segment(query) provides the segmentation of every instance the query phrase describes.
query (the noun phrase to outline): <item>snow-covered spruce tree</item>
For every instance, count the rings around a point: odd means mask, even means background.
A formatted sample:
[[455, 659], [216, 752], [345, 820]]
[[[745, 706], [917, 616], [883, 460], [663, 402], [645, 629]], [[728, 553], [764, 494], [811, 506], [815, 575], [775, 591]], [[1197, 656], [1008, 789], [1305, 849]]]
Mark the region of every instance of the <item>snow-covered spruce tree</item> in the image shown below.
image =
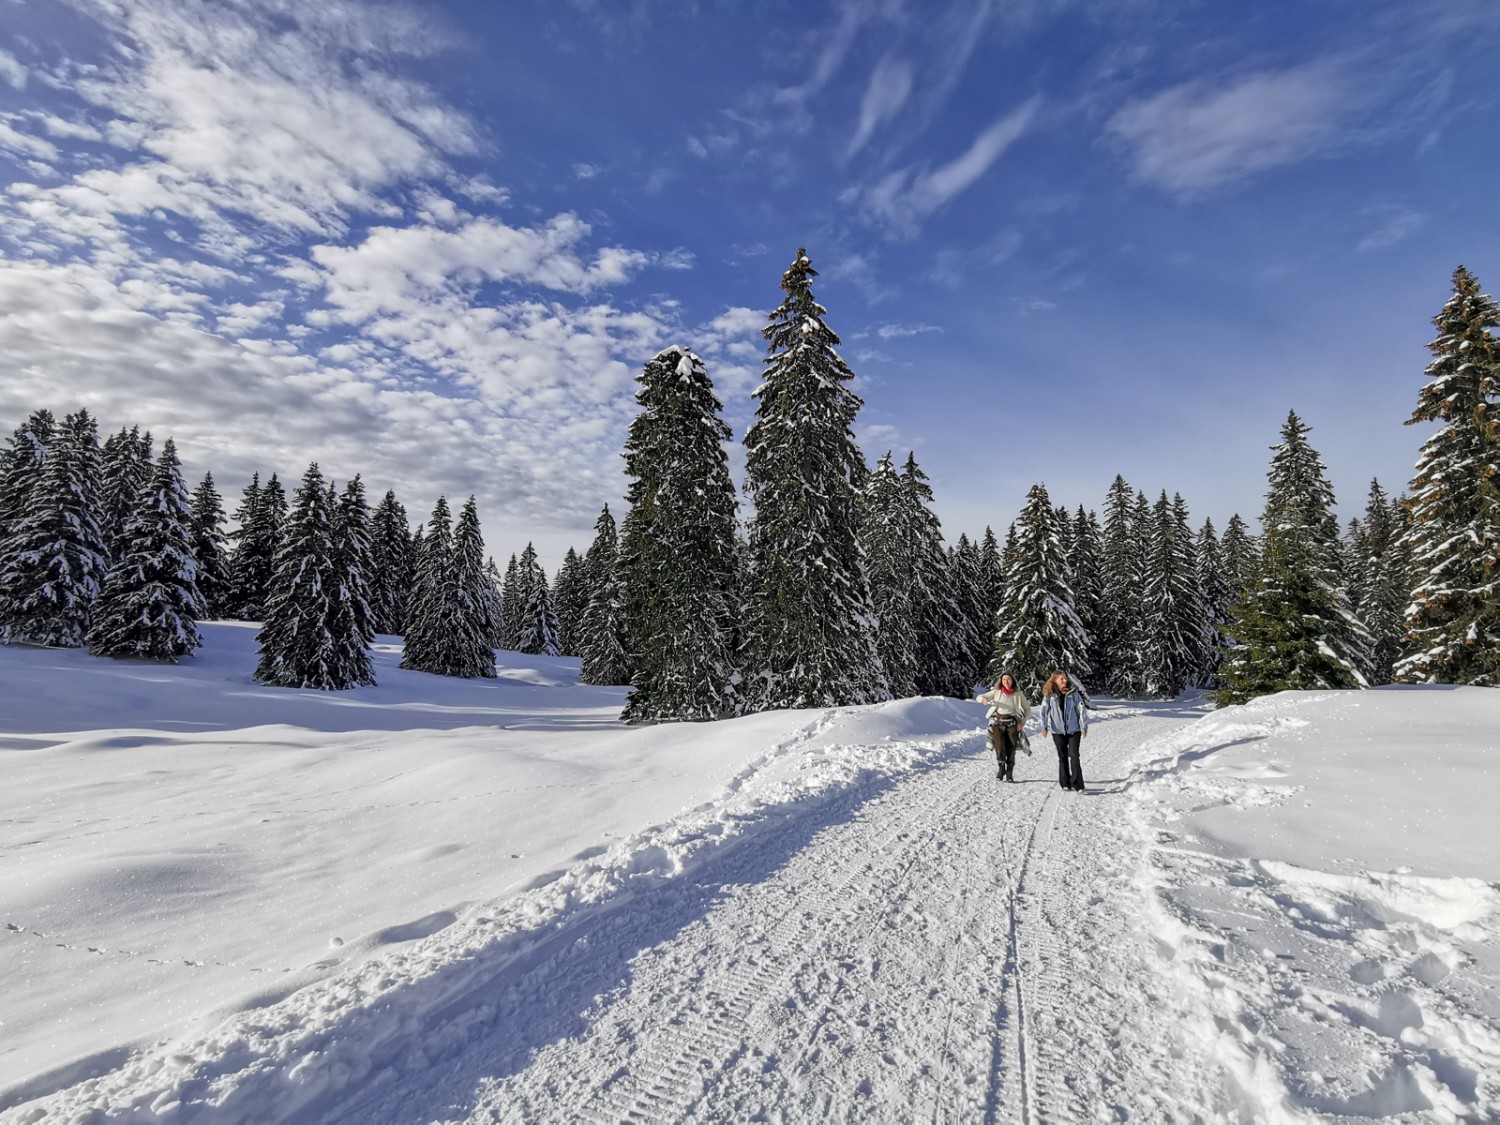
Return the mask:
[[230, 536], [237, 540], [233, 561], [234, 592], [232, 598], [232, 615], [241, 620], [262, 620], [265, 615], [283, 541], [287, 516], [287, 501], [277, 475], [273, 473], [266, 484], [258, 486], [255, 478], [245, 492], [240, 514], [240, 528]]
[[492, 649], [504, 648], [505, 624], [502, 605], [504, 579], [493, 557], [489, 556], [486, 561], [484, 570], [485, 582], [484, 592], [486, 615], [486, 628]]
[[1434, 358], [1425, 370], [1431, 381], [1421, 388], [1417, 406], [1407, 423], [1436, 422], [1442, 426], [1423, 444], [1410, 491], [1411, 524], [1406, 539], [1418, 580], [1404, 618], [1413, 651], [1396, 665], [1395, 674], [1402, 681], [1500, 686], [1500, 338], [1500, 306], [1461, 265], [1453, 276], [1453, 295], [1433, 321], [1439, 334], [1429, 346]]
[[414, 547], [413, 583], [407, 601], [407, 619], [403, 642], [402, 668], [444, 674], [448, 655], [443, 634], [446, 627], [446, 607], [453, 602], [454, 574], [453, 541], [451, 512], [444, 496], [439, 496], [418, 546]]
[[724, 445], [732, 435], [702, 360], [684, 347], [669, 347], [644, 365], [636, 397], [640, 410], [631, 425], [625, 448], [629, 510], [621, 526], [617, 567], [629, 635], [637, 640], [631, 690], [623, 716], [626, 722], [707, 720], [733, 713], [735, 664], [733, 620], [737, 613], [736, 498]]
[[1372, 480], [1363, 519], [1353, 519], [1345, 539], [1346, 569], [1351, 606], [1370, 636], [1371, 658], [1369, 677], [1372, 684], [1391, 683], [1394, 664], [1405, 652], [1404, 611], [1410, 599], [1409, 562], [1401, 536], [1405, 524], [1400, 511], [1377, 480]]
[[224, 613], [231, 586], [231, 566], [227, 548], [227, 536], [224, 529], [225, 517], [221, 498], [215, 486], [211, 472], [206, 474], [191, 495], [189, 528], [196, 565], [196, 584], [203, 601], [203, 616], [211, 618]]
[[1217, 685], [1218, 669], [1223, 659], [1223, 651], [1229, 642], [1222, 632], [1230, 618], [1230, 607], [1237, 599], [1225, 562], [1222, 548], [1211, 519], [1206, 519], [1198, 534], [1196, 543], [1198, 584], [1203, 600], [1207, 630], [1207, 642], [1204, 667], [1197, 686], [1212, 687]]
[[[1096, 514], [1080, 505], [1072, 519], [1072, 548], [1070, 556], [1074, 591], [1075, 609], [1085, 630], [1093, 640], [1097, 629], [1104, 583], [1101, 559], [1103, 547], [1103, 533]], [[1090, 662], [1094, 659], [1094, 645], [1091, 643]]]
[[413, 555], [411, 532], [406, 511], [393, 490], [388, 490], [376, 506], [371, 519], [371, 566], [368, 576], [370, 606], [375, 629], [378, 634], [399, 634], [404, 631], [406, 606], [412, 583]]
[[1133, 521], [1133, 492], [1123, 476], [1117, 475], [1106, 494], [1100, 554], [1101, 581], [1096, 611], [1091, 657], [1098, 688], [1112, 695], [1126, 697], [1137, 695], [1143, 690], [1143, 672], [1140, 653], [1136, 647], [1143, 610], [1141, 600], [1143, 577], [1140, 573]]
[[[30, 493], [41, 479], [47, 448], [56, 427], [54, 417], [50, 411], [44, 409], [33, 412], [13, 433], [5, 449], [0, 452], [0, 550], [2, 550], [15, 524], [27, 511]], [[0, 569], [6, 562], [0, 555]]]
[[877, 645], [889, 688], [896, 699], [918, 695], [917, 614], [913, 599], [914, 587], [912, 576], [914, 547], [907, 515], [903, 481], [887, 451], [867, 476], [863, 491], [863, 514], [860, 524], [860, 542], [864, 556], [873, 606], [879, 622]]
[[558, 626], [545, 571], [539, 562], [532, 543], [528, 542], [519, 560], [518, 569], [524, 598], [520, 618], [517, 651], [525, 654], [554, 656], [559, 655]]
[[626, 621], [616, 570], [618, 539], [616, 524], [606, 504], [595, 525], [596, 536], [585, 556], [585, 571], [591, 595], [580, 626], [581, 682], [599, 685], [623, 685], [631, 682], [631, 660]]
[[1291, 689], [1355, 688], [1364, 686], [1369, 658], [1366, 635], [1350, 609], [1345, 591], [1338, 585], [1332, 560], [1336, 553], [1337, 523], [1332, 511], [1334, 498], [1320, 458], [1307, 441], [1308, 427], [1292, 412], [1282, 429], [1282, 442], [1273, 448], [1266, 505], [1262, 516], [1263, 552], [1257, 575], [1245, 599], [1235, 606], [1227, 631], [1234, 643], [1220, 669], [1220, 687], [1214, 696], [1220, 704], [1239, 703], [1264, 694]]
[[574, 548], [570, 547], [559, 570], [554, 587], [554, 603], [558, 619], [561, 656], [578, 656], [578, 639], [582, 616], [587, 606], [588, 593], [583, 559]]
[[348, 664], [347, 654], [337, 651], [330, 627], [335, 611], [339, 575], [336, 554], [333, 506], [328, 485], [316, 463], [311, 463], [294, 494], [292, 511], [284, 529], [285, 535], [270, 585], [262, 627], [257, 636], [260, 654], [254, 678], [270, 686], [341, 690], [355, 685], [342, 681], [339, 670]]
[[103, 445], [101, 454], [100, 525], [112, 561], [125, 550], [125, 527], [135, 514], [140, 493], [145, 488], [153, 473], [152, 437], [149, 432], [142, 434], [137, 426], [128, 430], [122, 429], [108, 438]]
[[1260, 546], [1257, 538], [1250, 533], [1246, 524], [1236, 512], [1228, 521], [1221, 543], [1225, 571], [1231, 586], [1231, 604], [1241, 601], [1252, 586], [1258, 573], [1260, 557]]
[[239, 558], [243, 551], [244, 540], [256, 518], [256, 511], [259, 506], [262, 490], [259, 479], [259, 472], [254, 472], [251, 481], [242, 491], [240, 502], [233, 516], [236, 527], [227, 534], [231, 544], [229, 559], [229, 587], [226, 593], [223, 610], [225, 617], [238, 620], [247, 620], [242, 611], [241, 595], [243, 587], [239, 577]]
[[441, 496], [434, 507], [416, 564], [416, 574], [401, 664], [402, 668], [462, 678], [491, 678], [495, 676], [493, 651], [484, 601], [486, 580], [483, 568], [483, 545], [473, 496], [466, 502], [454, 529], [446, 499]]
[[975, 683], [969, 676], [965, 635], [968, 626], [960, 607], [943, 540], [940, 522], [932, 510], [933, 491], [911, 452], [901, 473], [904, 517], [910, 528], [906, 537], [912, 545], [912, 564], [910, 575], [916, 637], [917, 668], [916, 685], [919, 694], [969, 698]]
[[1036, 698], [1050, 673], [1061, 670], [1081, 679], [1091, 671], [1087, 658], [1089, 639], [1075, 611], [1068, 564], [1061, 551], [1053, 511], [1044, 484], [1032, 484], [1025, 507], [1015, 525], [1014, 560], [1006, 577], [1006, 596], [997, 615], [990, 675], [996, 676], [1009, 671], [1028, 694]]
[[980, 579], [984, 610], [983, 627], [983, 659], [980, 668], [987, 668], [991, 653], [993, 624], [1003, 598], [1006, 568], [1000, 547], [992, 527], [987, 525], [979, 545], [980, 559]]
[[336, 670], [336, 677], [349, 686], [362, 686], [375, 684], [370, 652], [376, 631], [374, 613], [370, 603], [369, 575], [374, 571], [371, 518], [361, 477], [357, 473], [334, 502], [330, 483], [330, 501], [334, 504], [333, 535], [336, 580], [329, 629], [333, 642], [333, 651], [347, 662]]
[[87, 637], [90, 614], [107, 570], [107, 549], [97, 520], [101, 474], [100, 457], [95, 420], [85, 410], [66, 416], [47, 443], [40, 477], [26, 490], [26, 506], [0, 551], [0, 643], [18, 643], [60, 647], [82, 647]]
[[954, 584], [966, 625], [965, 646], [967, 655], [966, 678], [969, 683], [976, 684], [983, 678], [987, 669], [990, 650], [990, 623], [993, 619], [987, 612], [982, 580], [982, 558], [979, 547], [964, 534], [960, 534], [958, 542], [952, 553], [951, 564]]
[[501, 648], [511, 651], [519, 649], [526, 590], [523, 585], [523, 578], [516, 555], [512, 554], [505, 570], [501, 586]]
[[1178, 495], [1170, 503], [1163, 489], [1153, 511], [1153, 530], [1147, 569], [1144, 576], [1142, 602], [1146, 616], [1142, 657], [1147, 696], [1171, 700], [1202, 678], [1207, 662], [1207, 614], [1200, 587], [1195, 546], [1187, 521], [1187, 508]]
[[762, 332], [770, 344], [762, 385], [755, 390], [756, 417], [746, 436], [746, 486], [756, 514], [750, 529], [754, 584], [747, 596], [745, 710], [869, 703], [890, 697], [876, 642], [877, 621], [856, 536], [859, 484], [867, 470], [851, 429], [862, 401], [846, 386], [854, 375], [834, 349], [840, 341], [823, 320], [826, 311], [813, 299], [812, 280], [816, 272], [802, 249], [780, 283], [786, 295]]
[[92, 613], [87, 644], [94, 655], [122, 658], [141, 658], [174, 663], [202, 645], [196, 622], [204, 615], [205, 605], [197, 583], [198, 569], [192, 525], [193, 514], [173, 440], [167, 439], [149, 481], [138, 491], [135, 511], [126, 522], [117, 543], [119, 548]]
[[484, 548], [475, 498], [471, 495], [464, 504], [454, 530], [453, 551], [454, 600], [448, 612], [451, 651], [449, 675], [467, 678], [492, 678], [496, 677], [494, 653], [493, 587], [484, 567]]

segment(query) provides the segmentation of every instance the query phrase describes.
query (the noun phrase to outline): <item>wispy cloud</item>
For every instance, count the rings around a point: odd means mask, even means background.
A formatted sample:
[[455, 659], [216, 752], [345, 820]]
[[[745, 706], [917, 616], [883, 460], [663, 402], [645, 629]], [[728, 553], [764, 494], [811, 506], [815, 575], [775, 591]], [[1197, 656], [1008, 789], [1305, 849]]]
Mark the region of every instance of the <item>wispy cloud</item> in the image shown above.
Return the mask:
[[1385, 248], [1397, 244], [1412, 235], [1428, 221], [1429, 216], [1421, 211], [1404, 207], [1375, 207], [1366, 209], [1363, 213], [1367, 219], [1374, 221], [1375, 225], [1356, 243], [1355, 250], [1362, 253]]
[[859, 122], [848, 149], [848, 155], [852, 156], [862, 148], [881, 124], [896, 115], [906, 103], [913, 86], [913, 69], [911, 64], [904, 60], [886, 56], [880, 60], [871, 75], [861, 102]]
[[976, 136], [966, 151], [952, 160], [935, 168], [911, 166], [890, 173], [873, 185], [847, 193], [860, 200], [869, 212], [898, 232], [911, 234], [925, 219], [968, 188], [989, 170], [1012, 145], [1024, 135], [1035, 119], [1041, 104], [1041, 97], [1034, 96], [1022, 105], [998, 117]]
[[875, 331], [875, 335], [884, 340], [908, 337], [932, 333], [940, 333], [944, 331], [940, 326], [922, 323], [914, 324], [903, 324], [887, 323], [879, 326]]
[[1226, 81], [1197, 81], [1176, 86], [1125, 106], [1108, 123], [1107, 136], [1129, 162], [1136, 178], [1187, 200], [1244, 180], [1268, 169], [1294, 162], [1322, 151], [1362, 102], [1361, 94], [1341, 64], [1321, 62], [1287, 69], [1239, 75]]

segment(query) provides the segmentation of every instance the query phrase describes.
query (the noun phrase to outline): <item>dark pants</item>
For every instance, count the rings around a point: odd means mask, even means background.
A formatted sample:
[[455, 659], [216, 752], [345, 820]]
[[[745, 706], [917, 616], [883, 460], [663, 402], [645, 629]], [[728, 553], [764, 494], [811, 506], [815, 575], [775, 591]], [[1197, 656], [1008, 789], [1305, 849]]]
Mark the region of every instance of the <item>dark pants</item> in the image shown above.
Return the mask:
[[1082, 733], [1063, 734], [1055, 733], [1052, 736], [1057, 749], [1059, 760], [1059, 781], [1062, 788], [1080, 790], [1085, 788], [1081, 771], [1080, 752]]
[[991, 745], [995, 752], [1000, 774], [1006, 777], [1012, 777], [1016, 750], [1019, 740], [1019, 727], [996, 725], [989, 726], [989, 734]]

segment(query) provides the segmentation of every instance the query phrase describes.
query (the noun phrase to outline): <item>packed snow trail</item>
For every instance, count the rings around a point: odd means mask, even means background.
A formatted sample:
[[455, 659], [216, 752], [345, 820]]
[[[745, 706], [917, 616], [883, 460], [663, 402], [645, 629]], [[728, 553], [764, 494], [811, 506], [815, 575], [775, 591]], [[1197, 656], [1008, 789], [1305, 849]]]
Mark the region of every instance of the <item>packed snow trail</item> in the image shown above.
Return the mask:
[[684, 1119], [993, 1121], [1191, 1120], [1233, 1112], [1219, 1079], [1169, 1023], [1137, 926], [1143, 892], [1135, 878], [1142, 847], [1120, 793], [1127, 761], [1150, 738], [1194, 714], [1117, 707], [1106, 709], [1085, 743], [1086, 794], [1059, 790], [1050, 745], [1018, 764], [1018, 785], [1000, 782], [978, 734], [964, 756], [945, 756], [874, 797], [857, 792], [612, 911], [566, 931], [566, 940], [510, 974], [491, 1001], [503, 1013], [492, 1032], [424, 1067], [416, 1081], [347, 1101], [343, 1121], [668, 1121]]

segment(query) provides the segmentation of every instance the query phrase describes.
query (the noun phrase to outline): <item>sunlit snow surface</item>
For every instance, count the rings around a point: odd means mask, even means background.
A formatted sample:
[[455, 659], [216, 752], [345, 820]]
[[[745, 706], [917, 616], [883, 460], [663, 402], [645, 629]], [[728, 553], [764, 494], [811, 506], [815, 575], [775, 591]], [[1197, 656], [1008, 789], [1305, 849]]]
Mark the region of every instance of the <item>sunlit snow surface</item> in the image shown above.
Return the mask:
[[1475, 689], [1290, 694], [1215, 713], [1195, 704], [1101, 705], [1083, 755], [1090, 794], [1060, 793], [1046, 746], [1000, 785], [978, 739], [979, 706], [940, 700], [763, 715], [720, 723], [625, 729], [615, 721], [625, 691], [578, 686], [576, 661], [501, 654], [500, 680], [461, 682], [399, 671], [393, 645], [377, 653], [378, 687], [337, 694], [267, 690], [252, 683], [253, 629], [210, 624], [199, 660], [168, 668], [0, 647], [0, 1115], [6, 1120], [343, 1120], [700, 1118], [1274, 1120], [1325, 1114], [1485, 1120], [1500, 1117], [1500, 989], [1495, 757], [1500, 693]]

